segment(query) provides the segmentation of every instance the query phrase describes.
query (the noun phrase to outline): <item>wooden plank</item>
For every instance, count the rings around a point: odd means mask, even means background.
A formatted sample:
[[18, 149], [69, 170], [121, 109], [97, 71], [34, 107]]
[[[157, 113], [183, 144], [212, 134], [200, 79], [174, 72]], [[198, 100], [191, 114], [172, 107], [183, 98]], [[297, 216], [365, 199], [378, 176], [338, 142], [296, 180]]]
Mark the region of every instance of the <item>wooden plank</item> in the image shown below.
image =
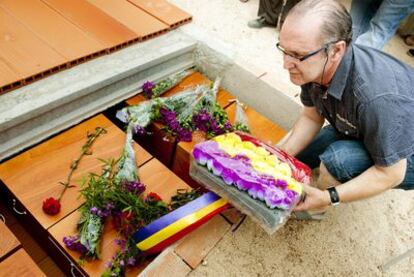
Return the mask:
[[16, 253], [9, 257], [7, 259], [0, 263], [0, 276], [8, 277], [11, 276], [27, 277], [46, 276], [37, 266], [26, 252], [25, 250], [21, 249], [16, 252]]
[[170, 27], [132, 4], [126, 1], [112, 0], [87, 0], [92, 4], [100, 9], [135, 32], [138, 36], [144, 39], [148, 37], [160, 34], [168, 30]]
[[0, 59], [0, 87], [10, 84], [20, 79], [19, 75], [10, 68], [4, 61]]
[[21, 246], [19, 241], [18, 240], [14, 235], [2, 221], [0, 221], [0, 260], [2, 260], [4, 256], [5, 256], [16, 249]]
[[165, 0], [127, 0], [158, 19], [163, 22], [167, 24], [172, 28], [173, 28], [183, 23], [191, 20], [191, 15], [180, 9], [174, 5]]
[[177, 144], [175, 154], [173, 158], [172, 165], [172, 171], [185, 181], [189, 185], [194, 188], [198, 188], [201, 186], [197, 182], [192, 179], [189, 174], [190, 162], [190, 157], [192, 150], [197, 143], [201, 142], [206, 140], [206, 135], [202, 132], [194, 132], [192, 138], [193, 138], [191, 142], [180, 142]]
[[[116, 159], [121, 155], [125, 140], [125, 134], [101, 114], [56, 136], [0, 165], [0, 178], [8, 188], [34, 217], [46, 229], [77, 208], [83, 203], [78, 191], [83, 177], [89, 172], [101, 173], [102, 163], [96, 158], [107, 159]], [[72, 184], [76, 186], [67, 190], [61, 202], [62, 206], [61, 212], [54, 216], [46, 215], [42, 210], [42, 201], [49, 197], [58, 197], [63, 187], [58, 183], [66, 180], [71, 162], [78, 157], [81, 149], [85, 142], [87, 133], [94, 131], [96, 127], [102, 127], [106, 129], [107, 133], [98, 138], [92, 147], [93, 155], [85, 156], [80, 163], [78, 168], [72, 176]], [[143, 164], [151, 158], [150, 154], [141, 147], [135, 143], [134, 148], [137, 152], [137, 164]]]
[[[140, 168], [140, 176], [142, 181], [146, 186], [147, 188], [145, 193], [154, 192], [158, 194], [167, 202], [169, 202], [171, 196], [175, 194], [177, 189], [186, 188], [190, 188], [186, 184], [173, 173], [164, 166], [156, 159], [153, 159]], [[117, 250], [114, 240], [120, 237], [111, 222], [107, 222], [105, 225], [101, 247], [102, 251], [102, 259], [95, 261], [85, 263], [82, 268], [91, 276], [100, 276], [105, 269], [105, 263], [111, 259], [111, 258]], [[77, 210], [48, 230], [50, 234], [75, 261], [79, 260], [79, 253], [66, 249], [63, 243], [63, 236], [76, 235], [76, 226], [80, 215]], [[148, 262], [135, 269], [127, 272], [126, 276], [135, 276], [147, 266]]]
[[78, 28], [63, 17], [40, 0], [31, 0], [29, 6], [26, 0], [0, 0], [0, 5], [22, 23], [26, 28], [30, 30], [59, 53], [67, 59], [71, 61], [105, 49], [105, 47], [97, 41], [87, 35]]
[[59, 54], [48, 45], [36, 36], [22, 24], [5, 10], [0, 7], [0, 17], [2, 38], [0, 41], [0, 58], [6, 62], [11, 68], [15, 72], [22, 78], [24, 78], [52, 68], [65, 63], [69, 61]]
[[137, 34], [127, 27], [85, 0], [73, 0], [69, 1], [65, 0], [41, 0], [44, 2], [86, 33], [97, 40], [107, 48], [109, 48], [138, 38]]

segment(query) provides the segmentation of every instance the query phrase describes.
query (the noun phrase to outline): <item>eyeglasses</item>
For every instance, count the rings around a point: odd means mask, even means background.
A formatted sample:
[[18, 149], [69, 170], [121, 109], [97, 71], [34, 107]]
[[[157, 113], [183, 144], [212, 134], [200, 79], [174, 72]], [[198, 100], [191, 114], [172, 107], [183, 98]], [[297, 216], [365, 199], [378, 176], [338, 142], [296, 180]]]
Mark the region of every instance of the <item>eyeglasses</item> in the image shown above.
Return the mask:
[[328, 49], [329, 45], [335, 42], [332, 42], [326, 43], [324, 46], [317, 50], [303, 56], [298, 56], [288, 53], [285, 49], [280, 46], [280, 42], [279, 41], [276, 45], [277, 49], [283, 53], [283, 54], [288, 56], [292, 58], [301, 62], [319, 53], [320, 51]]

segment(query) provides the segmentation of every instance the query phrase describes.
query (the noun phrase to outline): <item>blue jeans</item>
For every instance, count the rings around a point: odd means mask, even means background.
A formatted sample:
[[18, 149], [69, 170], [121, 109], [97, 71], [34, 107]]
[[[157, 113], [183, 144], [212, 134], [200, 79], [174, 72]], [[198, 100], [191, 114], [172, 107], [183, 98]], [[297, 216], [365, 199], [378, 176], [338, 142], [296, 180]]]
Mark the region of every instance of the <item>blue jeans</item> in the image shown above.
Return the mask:
[[[296, 156], [300, 160], [312, 168], [312, 169], [318, 167], [322, 161], [331, 175], [340, 182], [343, 183], [356, 177], [362, 173], [374, 164], [370, 156], [362, 142], [358, 140], [349, 140], [343, 139], [335, 129], [330, 125], [323, 128], [308, 147]], [[414, 189], [414, 155], [413, 155], [407, 159], [407, 169], [405, 177], [403, 181], [397, 188], [408, 190]]]
[[356, 43], [372, 47], [381, 50], [384, 46], [395, 33], [401, 21], [410, 14], [414, 12], [414, 1], [410, 0], [353, 0], [351, 6], [351, 13], [353, 24], [353, 41]]

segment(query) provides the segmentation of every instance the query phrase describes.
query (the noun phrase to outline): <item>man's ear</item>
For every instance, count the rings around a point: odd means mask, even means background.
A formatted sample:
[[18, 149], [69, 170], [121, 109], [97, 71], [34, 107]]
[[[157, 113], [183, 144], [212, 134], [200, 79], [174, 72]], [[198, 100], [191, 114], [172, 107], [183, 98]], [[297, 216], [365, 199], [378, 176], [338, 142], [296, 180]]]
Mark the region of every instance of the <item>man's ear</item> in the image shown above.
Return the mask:
[[329, 59], [332, 61], [337, 61], [341, 59], [345, 54], [346, 50], [346, 42], [344, 41], [339, 41], [335, 43], [330, 47], [329, 55]]

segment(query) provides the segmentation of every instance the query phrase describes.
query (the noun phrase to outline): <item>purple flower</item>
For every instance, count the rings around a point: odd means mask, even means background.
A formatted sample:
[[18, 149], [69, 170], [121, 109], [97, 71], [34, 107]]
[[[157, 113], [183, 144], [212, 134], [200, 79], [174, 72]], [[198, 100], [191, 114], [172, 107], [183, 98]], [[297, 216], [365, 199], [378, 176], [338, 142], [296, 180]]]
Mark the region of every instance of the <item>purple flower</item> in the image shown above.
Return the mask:
[[136, 262], [136, 259], [134, 257], [130, 257], [127, 262], [128, 265], [130, 266], [134, 266]]
[[171, 122], [176, 121], [176, 114], [175, 112], [168, 109], [162, 107], [161, 109], [160, 107], [160, 113], [165, 123], [168, 124]]
[[178, 141], [191, 142], [192, 140], [192, 132], [184, 128], [180, 127], [179, 127], [177, 131], [177, 139]]
[[110, 261], [106, 263], [106, 267], [109, 268], [111, 268], [113, 265], [114, 264]]
[[140, 125], [136, 125], [134, 128], [133, 132], [135, 133], [133, 134], [140, 135], [138, 136], [144, 135], [146, 134], [146, 130], [141, 126]]
[[86, 253], [88, 251], [86, 247], [80, 243], [79, 236], [68, 236], [63, 238], [63, 241], [66, 247], [71, 250], [79, 253], [82, 254]]
[[232, 131], [233, 129], [233, 127], [229, 121], [227, 121], [224, 125], [224, 129], [228, 131]]
[[277, 179], [276, 182], [276, 186], [281, 188], [284, 189], [287, 187], [287, 182], [285, 180], [281, 179]]
[[211, 131], [216, 135], [222, 134], [224, 132], [215, 119], [212, 118], [210, 122]]
[[139, 195], [143, 192], [144, 192], [146, 188], [144, 184], [139, 182], [134, 181], [126, 183], [125, 189], [130, 192], [132, 192], [138, 195]]
[[192, 119], [194, 125], [196, 129], [200, 130], [205, 132], [208, 131], [208, 125], [211, 119], [211, 117], [209, 113], [205, 110], [201, 110], [201, 111], [194, 115]]
[[142, 88], [146, 98], [148, 99], [152, 98], [153, 94], [152, 90], [155, 85], [154, 83], [150, 81], [145, 81], [142, 87]]
[[99, 209], [98, 208], [94, 206], [95, 207], [90, 208], [90, 212], [91, 214], [98, 215], [99, 211]]
[[125, 265], [125, 264], [124, 260], [122, 260], [119, 262], [120, 266], [120, 267], [124, 267]]

